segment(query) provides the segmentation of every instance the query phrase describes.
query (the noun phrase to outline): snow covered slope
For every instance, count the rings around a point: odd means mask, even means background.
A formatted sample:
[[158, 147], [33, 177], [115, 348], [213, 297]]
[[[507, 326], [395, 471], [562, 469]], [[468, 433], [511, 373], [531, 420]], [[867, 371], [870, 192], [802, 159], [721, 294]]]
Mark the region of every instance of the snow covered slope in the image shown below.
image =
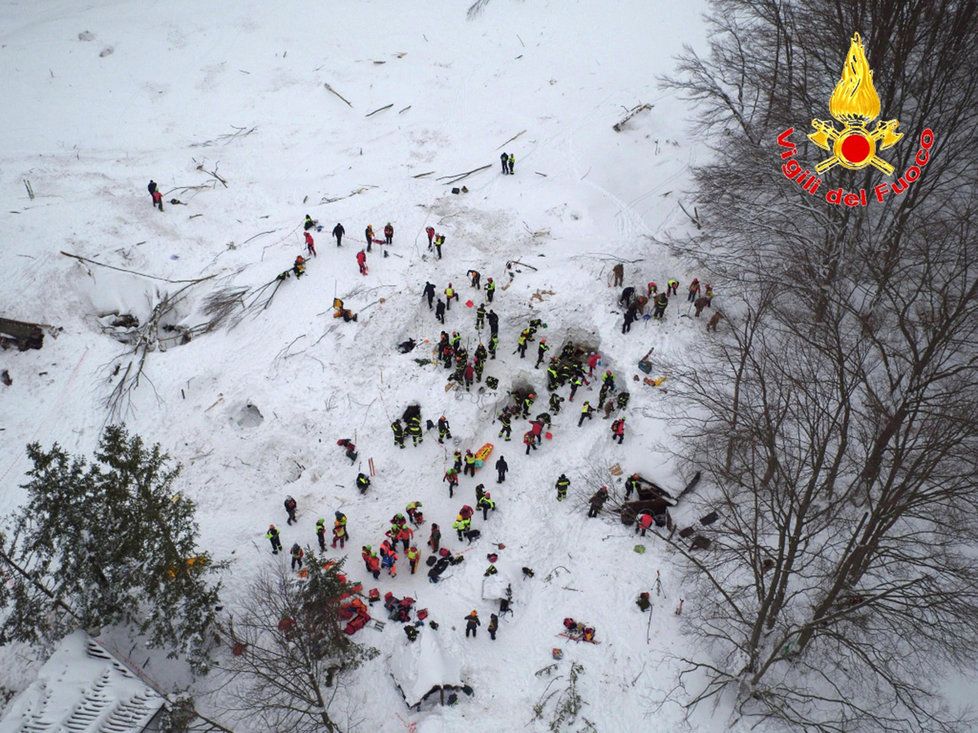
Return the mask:
[[[416, 498], [456, 548], [449, 526], [461, 503], [475, 504], [471, 478], [451, 501], [440, 479], [455, 447], [439, 446], [430, 432], [420, 448], [394, 449], [388, 423], [414, 400], [430, 420], [446, 414], [462, 451], [492, 440], [511, 466], [510, 479], [496, 490], [491, 467], [480, 474], [499, 505], [463, 562], [438, 586], [402, 571], [380, 589], [416, 596], [445, 632], [461, 636], [464, 614], [494, 610], [480, 596], [486, 553], [503, 542], [498, 568], [513, 580], [515, 614], [503, 618], [498, 639], [459, 640], [476, 695], [452, 709], [426, 714], [428, 729], [494, 731], [524, 728], [549, 680], [536, 677], [556, 645], [584, 666], [585, 716], [601, 730], [645, 728], [652, 697], [670, 685], [675, 668], [667, 655], [683, 651], [672, 610], [683, 594], [659, 545], [649, 538], [644, 556], [631, 551], [637, 539], [617, 522], [585, 519], [586, 474], [617, 462], [675, 489], [682, 481], [669, 464], [661, 392], [630, 381], [644, 353], [682, 354], [704, 327], [674, 303], [665, 323], [640, 323], [623, 336], [609, 255], [627, 260], [626, 285], [693, 277], [646, 238], [686, 220], [677, 205], [696, 151], [687, 141], [688, 112], [654, 83], [684, 43], [701, 44], [700, 4], [630, 0], [615, 3], [494, 0], [469, 19], [466, 2], [154, 3], [50, 0], [42, 4], [6, 2], [0, 10], [0, 57], [4, 118], [0, 147], [0, 267], [4, 274], [0, 315], [63, 327], [40, 351], [0, 353], [14, 384], [1, 388], [0, 509], [17, 506], [29, 440], [89, 453], [105, 420], [113, 360], [125, 347], [101, 331], [97, 317], [117, 311], [146, 319], [160, 295], [181, 286], [69, 260], [60, 250], [172, 281], [218, 275], [195, 288], [178, 315], [186, 327], [200, 323], [200, 299], [220, 286], [261, 286], [289, 267], [302, 249], [301, 219], [307, 212], [325, 225], [305, 278], [285, 281], [269, 307], [230, 331], [223, 329], [151, 354], [127, 420], [134, 431], [162, 444], [185, 465], [183, 489], [198, 502], [204, 545], [235, 562], [227, 581], [230, 601], [257, 567], [272, 560], [262, 533], [275, 520], [286, 543], [314, 544], [314, 521], [342, 509], [351, 520], [350, 569], [360, 575], [359, 545], [380, 543], [388, 518]], [[492, 421], [512, 384], [527, 381], [546, 396], [544, 371], [513, 355], [516, 335], [531, 317], [542, 317], [556, 351], [568, 335], [595, 342], [632, 394], [625, 446], [612, 445], [604, 419], [576, 428], [580, 397], [554, 420], [554, 439], [526, 458], [518, 442], [498, 442]], [[473, 268], [505, 285], [507, 260], [527, 263], [493, 304], [500, 317], [500, 355], [485, 372], [500, 379], [499, 389], [478, 394], [445, 392], [446, 372], [393, 349], [407, 337], [436, 342], [441, 328], [420, 298], [425, 279], [461, 291], [446, 322], [473, 349], [477, 341], [465, 272]], [[337, 719], [362, 720], [361, 730], [397, 731], [412, 719], [385, 670], [383, 655], [362, 670]], [[349, 436], [378, 469], [372, 488], [363, 499], [352, 488], [356, 473], [334, 442]], [[390, 258], [371, 252], [364, 278], [353, 261], [369, 222], [379, 234], [388, 220], [396, 227]], [[596, 624], [601, 646], [575, 645], [555, 636], [565, 615]], [[632, 602], [660, 570], [663, 583], [650, 626]], [[387, 652], [404, 641], [398, 625], [363, 631], [361, 639]], [[492, 165], [464, 181], [469, 193], [454, 196], [438, 177]], [[152, 176], [166, 195], [186, 203], [153, 210], [145, 185]], [[433, 260], [424, 231], [430, 225], [447, 235], [444, 260]], [[611, 125], [640, 101], [655, 105], [616, 134]], [[571, 500], [557, 505], [552, 485], [562, 470], [572, 478]], [[331, 318], [334, 296], [362, 315], [355, 324]], [[282, 500], [289, 493], [299, 501], [299, 525], [286, 527]], [[516, 176], [499, 175], [499, 147], [516, 155]], [[656, 729], [678, 726], [678, 708], [666, 706]], [[341, 250], [327, 234], [337, 221], [348, 231]], [[521, 579], [523, 565], [536, 569], [535, 579]]]

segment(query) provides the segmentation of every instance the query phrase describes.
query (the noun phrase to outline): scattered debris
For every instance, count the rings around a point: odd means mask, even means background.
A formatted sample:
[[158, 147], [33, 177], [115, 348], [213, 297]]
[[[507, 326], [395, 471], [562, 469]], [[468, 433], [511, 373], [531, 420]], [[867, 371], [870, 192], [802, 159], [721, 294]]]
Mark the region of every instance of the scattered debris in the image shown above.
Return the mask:
[[410, 109], [412, 105], [408, 105], [408, 106], [400, 110], [399, 110], [398, 114], [402, 114]]
[[523, 135], [527, 130], [525, 129], [512, 137], [496, 148], [496, 150], [499, 150], [509, 143], [513, 141]]
[[440, 177], [435, 180], [441, 180], [448, 179], [450, 180], [445, 180], [445, 185], [450, 185], [459, 181], [473, 174], [487, 169], [493, 166], [490, 164], [485, 165], [461, 174]]
[[416, 179], [425, 177], [434, 173], [436, 171], [429, 171], [423, 173], [412, 176], [412, 177]]
[[369, 117], [379, 112], [393, 107], [393, 102], [387, 105], [377, 109], [364, 116], [369, 118]]
[[42, 329], [42, 324], [38, 324], [3, 318], [0, 318], [0, 347], [16, 346], [21, 352], [30, 349], [41, 349], [43, 345], [44, 333]]
[[7, 386], [11, 386], [13, 382], [8, 370], [4, 369], [0, 374], [0, 381], [3, 385]]
[[35, 195], [31, 183], [26, 177], [23, 181], [28, 194], [30, 200], [35, 200]]
[[626, 115], [613, 126], [613, 129], [617, 132], [621, 132], [625, 123], [637, 114], [643, 111], [650, 110], [652, 109], [653, 105], [646, 103], [642, 103], [629, 110]]
[[339, 98], [347, 104], [352, 109], [352, 104], [341, 94], [337, 91], [328, 83], [324, 83], [324, 87], [330, 92]]

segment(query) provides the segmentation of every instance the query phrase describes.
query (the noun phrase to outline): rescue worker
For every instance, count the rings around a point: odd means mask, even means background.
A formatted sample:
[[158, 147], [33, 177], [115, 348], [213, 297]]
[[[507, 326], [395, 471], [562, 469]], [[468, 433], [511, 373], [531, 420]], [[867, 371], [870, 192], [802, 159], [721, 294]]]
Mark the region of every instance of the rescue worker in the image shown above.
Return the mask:
[[487, 314], [487, 319], [489, 324], [490, 330], [491, 335], [498, 335], [498, 315], [490, 308]]
[[471, 286], [476, 289], [479, 289], [480, 287], [481, 274], [475, 270], [469, 270], [466, 274], [470, 279]]
[[379, 579], [380, 573], [380, 559], [377, 554], [373, 551], [371, 546], [367, 545], [362, 547], [362, 557], [364, 560], [367, 572], [372, 575], [375, 580]]
[[358, 266], [360, 274], [366, 276], [368, 273], [366, 265], [366, 256], [365, 251], [361, 250], [356, 254], [356, 259]]
[[465, 617], [466, 625], [466, 630], [465, 635], [468, 639], [471, 631], [471, 635], [474, 639], [477, 635], [477, 627], [481, 625], [481, 621], [480, 621], [476, 610], [472, 610], [470, 614]]
[[634, 294], [635, 288], [630, 286], [624, 288], [620, 296], [619, 300], [619, 304], [626, 308], [631, 304], [631, 300]]
[[304, 231], [304, 238], [307, 250], [307, 254], [310, 254], [315, 257], [316, 253], [314, 242], [314, 240], [309, 231]]
[[487, 626], [487, 630], [490, 636], [491, 640], [495, 640], [498, 627], [498, 616], [495, 614], [490, 614], [490, 621]]
[[345, 230], [341, 223], [337, 223], [333, 229], [332, 234], [336, 239], [337, 247], [340, 247], [342, 238], [345, 233]]
[[521, 360], [525, 357], [527, 346], [527, 336], [526, 331], [522, 331], [517, 340], [517, 349], [512, 353], [519, 353]]
[[611, 423], [611, 431], [613, 436], [612, 440], [617, 439], [620, 446], [623, 442], [625, 427], [625, 419], [623, 415]]
[[558, 478], [556, 482], [557, 501], [563, 501], [566, 497], [568, 488], [570, 484], [570, 481], [563, 472]]
[[698, 278], [693, 278], [688, 290], [687, 302], [694, 302], [699, 297], [700, 289], [700, 284]]
[[356, 486], [361, 494], [365, 494], [371, 483], [369, 478], [362, 472], [357, 475], [356, 481]]
[[537, 440], [532, 430], [526, 432], [523, 437], [523, 442], [526, 446], [526, 455], [529, 455], [531, 450], [537, 450]]
[[298, 569], [301, 569], [304, 552], [298, 543], [294, 543], [290, 551], [291, 559], [291, 569], [294, 571]]
[[459, 297], [458, 294], [453, 287], [452, 283], [450, 282], [444, 291], [444, 293], [446, 300], [446, 306], [448, 310], [450, 310], [450, 306], [453, 299], [458, 300]]
[[613, 278], [613, 287], [619, 287], [623, 284], [624, 272], [624, 268], [622, 263], [618, 263], [612, 268]]
[[503, 151], [500, 156], [502, 171], [503, 175], [508, 173], [508, 154]]
[[346, 527], [347, 521], [345, 515], [337, 511], [332, 532], [333, 536], [331, 546], [335, 549], [338, 543], [341, 549], [345, 547], [345, 542], [347, 535], [347, 531]]
[[309, 231], [310, 229], [314, 229], [316, 226], [316, 220], [313, 220], [310, 215], [306, 214], [304, 220], [303, 226], [305, 231]]
[[454, 468], [449, 468], [444, 475], [443, 480], [448, 482], [450, 497], [451, 499], [454, 494], [454, 490], [457, 486], [459, 482], [458, 475]]
[[369, 223], [365, 230], [365, 237], [367, 245], [366, 249], [367, 253], [371, 251], [371, 246], [373, 242], [374, 235], [374, 231], [371, 225]]
[[714, 296], [714, 292], [711, 284], [707, 283], [705, 286], [705, 291], [703, 296], [707, 298], [707, 307], [712, 307], [712, 300]]
[[510, 153], [508, 157], [508, 167], [510, 175], [514, 175], [515, 158], [514, 154]]
[[437, 423], [438, 433], [438, 440], [439, 444], [443, 444], [445, 438], [452, 438], [449, 422], [444, 415], [439, 418]]
[[556, 392], [551, 392], [549, 400], [549, 404], [548, 406], [551, 413], [555, 414], [559, 414], [560, 410], [560, 404], [565, 400]]
[[423, 507], [422, 502], [418, 501], [412, 501], [406, 505], [406, 511], [409, 519], [417, 528], [423, 521], [421, 512], [419, 510]]
[[531, 392], [522, 400], [522, 415], [524, 418], [528, 417], [529, 413], [536, 398], [536, 393]]
[[288, 515], [287, 524], [291, 525], [295, 522], [297, 522], [296, 515], [297, 504], [295, 499], [289, 494], [284, 501], [284, 505]]
[[464, 465], [463, 475], [471, 475], [474, 479], [476, 466], [475, 465], [476, 459], [471, 450], [466, 450], [464, 458]]
[[296, 258], [292, 269], [297, 279], [301, 277], [305, 272], [305, 259], [299, 254]]
[[494, 501], [491, 497], [490, 493], [486, 492], [478, 501], [477, 507], [482, 509], [484, 521], [487, 521], [489, 511], [495, 510], [496, 506]]
[[624, 334], [630, 332], [632, 324], [638, 318], [636, 305], [634, 304], [625, 311], [623, 318], [622, 333]]
[[589, 419], [593, 419], [592, 412], [593, 414], [593, 409], [591, 406], [589, 401], [585, 401], [582, 407], [581, 413], [579, 421], [578, 427], [581, 427], [585, 418]]
[[420, 558], [420, 552], [416, 546], [411, 546], [410, 549], [406, 550], [406, 556], [409, 562], [411, 574], [415, 574]]
[[590, 518], [596, 517], [609, 497], [608, 493], [608, 489], [606, 486], [602, 486], [589, 500], [590, 507], [587, 516]]
[[678, 291], [679, 281], [673, 278], [667, 279], [666, 295], [677, 295]]
[[556, 366], [556, 361], [553, 357], [547, 369], [548, 384], [548, 388], [551, 392], [551, 402], [555, 394], [554, 390], [558, 388], [559, 375]]
[[487, 357], [487, 351], [484, 345], [481, 342], [476, 349], [474, 359], [475, 359], [474, 364], [477, 381], [481, 383]]
[[410, 418], [407, 422], [407, 434], [412, 437], [413, 445], [416, 446], [423, 442], [423, 437], [421, 425], [421, 418], [416, 415]]
[[453, 467], [456, 473], [462, 472], [463, 467], [463, 458], [461, 453], [459, 450], [455, 450], [453, 456]]
[[429, 306], [429, 310], [433, 310], [433, 305], [435, 293], [435, 285], [427, 280], [423, 291], [423, 295], [427, 300]]
[[396, 419], [390, 424], [394, 435], [394, 444], [402, 449], [405, 448], [404, 437], [405, 439], [403, 427], [399, 419]]
[[452, 525], [453, 529], [457, 530], [458, 540], [461, 542], [464, 538], [464, 533], [468, 531], [471, 525], [471, 518], [463, 517], [460, 513], [456, 518]]
[[494, 360], [496, 357], [496, 353], [498, 345], [499, 340], [497, 334], [492, 334], [489, 340], [489, 344], [488, 349], [490, 358]]
[[406, 523], [402, 523], [399, 527], [395, 541], [395, 546], [397, 541], [402, 542], [403, 551], [407, 552], [414, 534], [413, 529]]
[[541, 338], [538, 347], [538, 356], [537, 361], [534, 368], [538, 368], [543, 361], [546, 353], [549, 349], [545, 338]]
[[647, 512], [642, 512], [636, 519], [636, 524], [635, 533], [645, 537], [648, 529], [650, 529], [654, 522], [652, 514]]
[[647, 285], [647, 297], [651, 297], [658, 292], [657, 287], [657, 283], [653, 281], [649, 281]]
[[498, 418], [502, 426], [499, 433], [498, 437], [503, 437], [505, 433], [505, 441], [508, 442], [511, 440], [511, 418], [507, 413], [503, 413]]
[[442, 259], [442, 247], [445, 241], [445, 236], [441, 234], [437, 234], [434, 239], [434, 244], [439, 260]]
[[325, 552], [326, 548], [325, 531], [326, 533], [325, 518], [320, 518], [316, 523], [316, 534], [319, 546], [321, 552]]
[[633, 473], [626, 481], [624, 486], [626, 499], [630, 498], [631, 495], [634, 491], [638, 497], [638, 488], [640, 484], [640, 478], [638, 473]]
[[428, 249], [430, 250], [433, 245], [433, 241], [435, 234], [435, 229], [429, 225], [425, 230], [429, 244]]
[[568, 401], [573, 401], [575, 395], [577, 390], [583, 383], [582, 377], [576, 373], [571, 379], [571, 389]]
[[669, 301], [667, 294], [664, 292], [656, 295], [653, 301], [654, 305], [652, 317], [655, 319], [662, 320]]
[[497, 484], [504, 483], [506, 474], [508, 472], [509, 468], [504, 456], [501, 455], [499, 459], [495, 462], [495, 467], [497, 471]]
[[480, 304], [476, 310], [476, 325], [475, 323], [476, 330], [481, 330], [483, 327], [484, 329], [486, 312], [485, 304]]
[[428, 544], [433, 553], [437, 554], [440, 546], [441, 533], [438, 524], [432, 523], [431, 532], [429, 537]]
[[492, 277], [488, 277], [485, 286], [486, 299], [488, 303], [493, 303], [494, 294], [496, 289], [496, 285]]
[[392, 244], [392, 242], [394, 231], [393, 225], [389, 222], [385, 224], [384, 230], [385, 240], [388, 245]]
[[700, 317], [702, 312], [704, 308], [708, 307], [711, 300], [703, 295], [695, 300], [694, 304], [695, 312], [695, 317]]
[[617, 407], [620, 409], [625, 409], [629, 401], [630, 395], [627, 391], [622, 391], [618, 393], [616, 400], [617, 400]]
[[445, 317], [446, 307], [444, 302], [439, 298], [436, 305], [435, 310], [436, 319], [443, 325], [445, 324]]
[[474, 381], [475, 372], [473, 367], [471, 363], [466, 363], [463, 373], [465, 388], [468, 391], [471, 387]]
[[279, 532], [274, 524], [270, 524], [267, 532], [265, 536], [270, 541], [273, 553], [277, 555], [282, 548]]

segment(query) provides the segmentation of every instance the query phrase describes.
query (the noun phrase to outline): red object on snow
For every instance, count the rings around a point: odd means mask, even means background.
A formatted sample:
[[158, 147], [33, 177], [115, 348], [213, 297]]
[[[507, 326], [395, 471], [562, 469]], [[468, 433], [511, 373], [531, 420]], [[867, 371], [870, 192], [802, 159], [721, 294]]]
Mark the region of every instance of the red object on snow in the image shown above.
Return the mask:
[[428, 614], [428, 610], [426, 609], [421, 609], [417, 611], [416, 615], [418, 619], [423, 621], [427, 618]]
[[370, 615], [360, 614], [349, 622], [344, 628], [345, 634], [352, 635], [364, 627], [370, 619]]
[[376, 601], [380, 599], [380, 594], [378, 588], [373, 588], [368, 591], [368, 599], [372, 602]]
[[449, 550], [447, 548], [441, 547], [438, 553], [440, 557], [447, 557], [451, 554]]
[[547, 440], [551, 440], [553, 439], [553, 435], [550, 431], [546, 432], [544, 436]]
[[474, 302], [470, 299], [465, 302], [466, 307], [471, 308], [474, 306]]

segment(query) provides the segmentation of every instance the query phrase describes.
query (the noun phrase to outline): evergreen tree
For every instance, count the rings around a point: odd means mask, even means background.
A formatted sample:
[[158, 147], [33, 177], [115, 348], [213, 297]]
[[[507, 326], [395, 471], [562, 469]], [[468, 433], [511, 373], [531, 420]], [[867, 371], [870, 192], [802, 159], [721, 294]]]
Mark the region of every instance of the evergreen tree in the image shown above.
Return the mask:
[[14, 581], [1, 599], [8, 612], [2, 627], [3, 639], [35, 640], [57, 638], [80, 626], [87, 628], [121, 624], [132, 625], [154, 645], [168, 648], [173, 652], [190, 651], [192, 664], [204, 668], [207, 649], [216, 638], [212, 629], [221, 586], [211, 575], [223, 567], [198, 548], [195, 503], [173, 490], [181, 469], [156, 443], [148, 449], [139, 436], [130, 436], [122, 426], [110, 426], [104, 431], [92, 462], [69, 454], [56, 444], [47, 452], [36, 442], [26, 448], [33, 465], [27, 473], [27, 504], [12, 519], [11, 539], [4, 539], [2, 556]]

